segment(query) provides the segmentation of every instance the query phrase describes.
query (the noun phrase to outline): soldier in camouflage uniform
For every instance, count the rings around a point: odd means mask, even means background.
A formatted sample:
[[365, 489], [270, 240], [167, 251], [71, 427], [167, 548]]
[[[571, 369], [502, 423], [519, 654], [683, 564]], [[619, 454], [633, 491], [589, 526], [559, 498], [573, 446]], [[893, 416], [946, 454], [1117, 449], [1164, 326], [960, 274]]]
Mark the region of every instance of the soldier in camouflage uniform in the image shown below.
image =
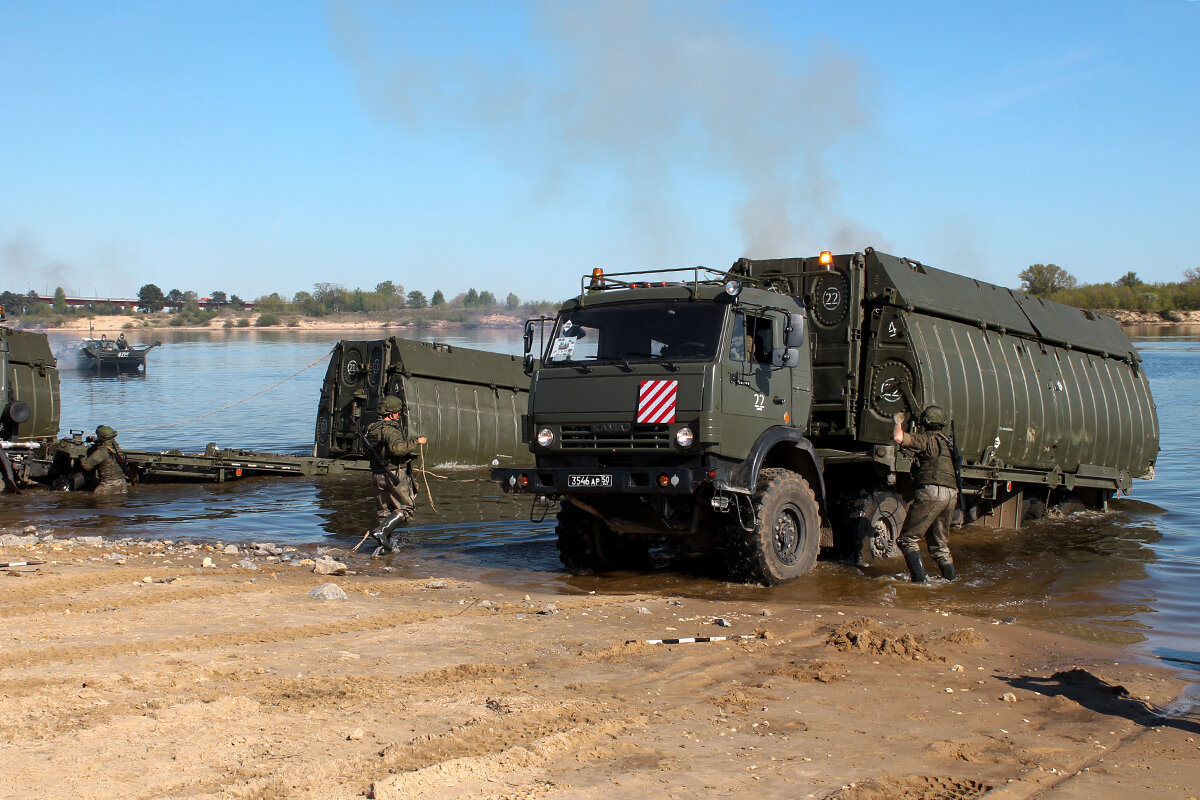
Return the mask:
[[914, 583], [926, 583], [927, 579], [919, 547], [920, 538], [925, 537], [932, 555], [946, 581], [955, 579], [955, 571], [948, 541], [948, 529], [957, 500], [957, 477], [953, 444], [943, 432], [947, 419], [944, 409], [931, 404], [923, 412], [920, 420], [924, 433], [905, 433], [902, 428], [903, 414], [897, 414], [894, 421], [893, 441], [914, 453], [918, 464], [915, 478], [917, 486], [915, 499], [910, 508], [897, 544], [904, 556]]
[[117, 431], [106, 425], [101, 425], [96, 428], [95, 442], [81, 460], [81, 466], [86, 471], [93, 471], [98, 482], [93, 491], [96, 494], [113, 494], [127, 492], [128, 484], [123, 466], [124, 456], [116, 442]]
[[[378, 457], [373, 469], [379, 525], [371, 534], [380, 542], [382, 549], [389, 552], [395, 548], [397, 536], [395, 529], [407, 523], [415, 512], [415, 494], [411, 471], [411, 463], [420, 446], [427, 443], [426, 437], [406, 438], [400, 420], [403, 403], [398, 397], [388, 396], [379, 404], [380, 418], [369, 426], [365, 436]], [[387, 473], [380, 468], [387, 465]]]

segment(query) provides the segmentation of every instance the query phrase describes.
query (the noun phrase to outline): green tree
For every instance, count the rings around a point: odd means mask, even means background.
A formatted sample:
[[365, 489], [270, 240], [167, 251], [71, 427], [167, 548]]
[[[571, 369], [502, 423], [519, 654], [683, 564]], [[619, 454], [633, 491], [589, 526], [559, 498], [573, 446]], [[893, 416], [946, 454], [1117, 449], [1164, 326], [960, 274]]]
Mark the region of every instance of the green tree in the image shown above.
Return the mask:
[[1075, 288], [1077, 284], [1076, 278], [1068, 272], [1055, 264], [1033, 264], [1019, 274], [1023, 290], [1030, 294], [1037, 296], [1046, 296], [1058, 291]]
[[211, 302], [212, 306], [217, 307], [223, 306], [228, 303], [228, 299], [226, 293], [222, 291], [213, 291], [211, 295]]
[[313, 295], [305, 291], [300, 291], [295, 294], [293, 298], [293, 303], [299, 311], [303, 314], [311, 316], [320, 316], [325, 313], [325, 309], [317, 300]]
[[244, 309], [246, 304], [238, 295], [234, 294], [229, 297], [229, 304], [236, 308]]
[[177, 289], [173, 288], [165, 295], [165, 303], [179, 309], [184, 305], [185, 301], [184, 293]]
[[339, 284], [325, 282], [314, 284], [313, 299], [325, 310], [321, 313], [338, 313], [345, 309], [348, 297], [345, 287]]
[[1129, 271], [1115, 282], [1117, 286], [1126, 287], [1132, 289], [1144, 284], [1143, 280], [1140, 280], [1134, 271]]
[[4, 309], [5, 314], [12, 317], [16, 317], [24, 314], [25, 301], [22, 296], [11, 291], [6, 290], [0, 293], [0, 304]]
[[278, 293], [272, 293], [269, 295], [261, 296], [254, 301], [255, 307], [261, 311], [267, 311], [278, 312], [283, 310], [286, 302]]
[[514, 293], [510, 292], [507, 296], [505, 305], [506, 305], [507, 310], [512, 311], [516, 310], [520, 304], [520, 298]]
[[58, 313], [65, 313], [68, 309], [65, 290], [61, 286], [56, 288], [54, 295], [53, 308]]
[[443, 292], [439, 289], [434, 292], [430, 301], [430, 306], [439, 308], [445, 306], [446, 302]]
[[490, 291], [484, 291], [479, 294], [478, 303], [479, 307], [490, 308], [496, 306], [497, 302], [494, 294]]
[[480, 296], [477, 290], [473, 287], [468, 290], [465, 296], [463, 302], [464, 307], [472, 308], [478, 305]]
[[418, 290], [413, 290], [408, 293], [407, 298], [407, 306], [411, 308], [423, 308], [427, 307], [427, 302], [423, 293]]
[[142, 309], [148, 312], [156, 312], [161, 310], [164, 305], [165, 298], [161, 289], [156, 284], [146, 284], [139, 289], [138, 298], [138, 306]]

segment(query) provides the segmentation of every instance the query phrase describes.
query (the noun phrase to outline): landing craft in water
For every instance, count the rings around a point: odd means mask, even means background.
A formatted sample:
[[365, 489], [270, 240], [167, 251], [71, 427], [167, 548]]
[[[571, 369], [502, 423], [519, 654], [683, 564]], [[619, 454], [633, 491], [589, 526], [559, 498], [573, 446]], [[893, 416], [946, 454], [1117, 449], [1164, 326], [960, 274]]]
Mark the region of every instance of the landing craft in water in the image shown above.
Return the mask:
[[114, 341], [106, 338], [84, 338], [61, 349], [58, 354], [62, 369], [73, 369], [82, 371], [111, 372], [129, 373], [145, 369], [147, 353], [162, 344], [159, 340], [147, 345], [131, 345], [124, 343], [123, 338]]

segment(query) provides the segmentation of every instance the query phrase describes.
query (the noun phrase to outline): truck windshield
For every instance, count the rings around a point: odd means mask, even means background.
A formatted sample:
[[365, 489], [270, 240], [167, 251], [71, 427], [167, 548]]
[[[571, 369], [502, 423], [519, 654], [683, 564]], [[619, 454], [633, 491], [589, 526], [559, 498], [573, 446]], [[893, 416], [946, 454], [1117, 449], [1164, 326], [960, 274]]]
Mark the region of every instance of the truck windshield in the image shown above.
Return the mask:
[[726, 305], [687, 301], [637, 303], [626, 305], [599, 305], [562, 313], [556, 323], [543, 363], [548, 366], [588, 363], [630, 363], [660, 361], [707, 361], [713, 358], [717, 350]]

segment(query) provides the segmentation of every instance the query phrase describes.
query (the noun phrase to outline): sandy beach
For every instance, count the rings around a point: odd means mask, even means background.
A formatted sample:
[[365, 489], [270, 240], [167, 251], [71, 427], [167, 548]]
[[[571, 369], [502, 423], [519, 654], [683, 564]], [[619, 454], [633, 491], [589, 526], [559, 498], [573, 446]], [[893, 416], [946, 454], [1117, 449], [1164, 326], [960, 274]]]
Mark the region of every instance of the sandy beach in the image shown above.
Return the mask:
[[[150, 342], [158, 331], [183, 331], [262, 330], [325, 331], [349, 334], [361, 333], [372, 338], [429, 330], [464, 328], [463, 323], [440, 320], [423, 321], [415, 324], [400, 320], [387, 320], [352, 318], [301, 317], [295, 320], [295, 325], [279, 325], [260, 328], [253, 326], [259, 315], [253, 311], [243, 315], [251, 322], [250, 328], [224, 328], [224, 318], [217, 318], [202, 326], [145, 326], [139, 318], [122, 315], [97, 315], [90, 319], [85, 316], [65, 319], [63, 323], [52, 328], [30, 328], [45, 331], [77, 333], [82, 336], [91, 329], [94, 336], [105, 335], [112, 340], [124, 330], [132, 343]], [[520, 329], [524, 317], [509, 314], [496, 313], [480, 316], [470, 327], [507, 328]]]
[[[512, 587], [431, 575], [415, 579], [394, 574], [405, 554], [376, 559], [340, 551], [159, 541], [113, 542], [27, 527], [0, 535], [0, 560], [46, 563], [8, 566], [0, 575], [3, 624], [0, 681], [7, 702], [1, 751], [8, 769], [3, 797], [160, 798], [615, 798], [774, 797], [874, 800], [885, 798], [1195, 798], [1200, 791], [1200, 716], [1174, 705], [1184, 687], [1170, 672], [1115, 651], [993, 619], [832, 602], [803, 607], [661, 595], [522, 592]], [[345, 599], [315, 599], [309, 592], [333, 582]], [[738, 638], [675, 644], [646, 640], [721, 636]]]

